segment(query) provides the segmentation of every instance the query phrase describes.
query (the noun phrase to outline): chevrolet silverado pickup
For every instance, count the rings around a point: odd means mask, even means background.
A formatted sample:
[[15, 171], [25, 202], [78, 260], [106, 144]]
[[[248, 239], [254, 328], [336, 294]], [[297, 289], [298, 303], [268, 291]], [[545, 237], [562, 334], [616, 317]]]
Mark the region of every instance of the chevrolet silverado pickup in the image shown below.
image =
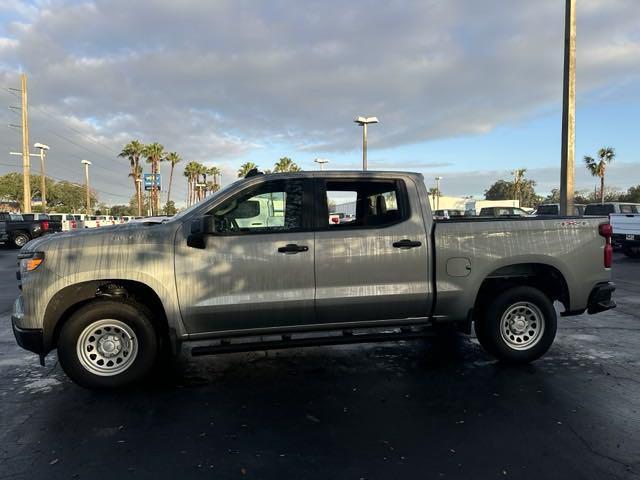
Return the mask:
[[[40, 356], [41, 362], [55, 348], [62, 368], [78, 384], [92, 388], [118, 387], [141, 380], [164, 356], [182, 353], [194, 356], [230, 352], [413, 339], [433, 334], [445, 323], [471, 334], [473, 323], [479, 343], [491, 354], [504, 362], [523, 363], [537, 359], [549, 349], [556, 335], [557, 316], [554, 301], [565, 316], [613, 309], [611, 274], [611, 228], [606, 218], [553, 217], [491, 218], [458, 217], [434, 222], [422, 176], [414, 173], [322, 171], [260, 175], [239, 180], [172, 218], [57, 234], [28, 242], [18, 255], [21, 292], [15, 303], [11, 321], [18, 344]], [[329, 205], [354, 213], [348, 222], [330, 222]]]
[[612, 242], [620, 246], [625, 255], [632, 258], [640, 258], [640, 213], [628, 213], [626, 214], [609, 214], [612, 230]]

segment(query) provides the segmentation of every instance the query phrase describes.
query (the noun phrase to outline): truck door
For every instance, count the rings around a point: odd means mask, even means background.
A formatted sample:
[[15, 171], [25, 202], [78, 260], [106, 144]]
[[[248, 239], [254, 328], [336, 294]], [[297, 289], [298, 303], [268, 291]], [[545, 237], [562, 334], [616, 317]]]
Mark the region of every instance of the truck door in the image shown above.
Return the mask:
[[[321, 206], [317, 216], [316, 249], [316, 315], [319, 323], [343, 322], [421, 317], [428, 316], [431, 304], [431, 290], [428, 274], [428, 237], [415, 187], [408, 189], [404, 179], [346, 179], [318, 179], [316, 201]], [[326, 220], [334, 214], [345, 214], [338, 224]]]
[[176, 242], [176, 280], [181, 312], [189, 334], [248, 329], [279, 327], [314, 323], [314, 235], [311, 225], [312, 181], [302, 179], [278, 180], [271, 179], [250, 186], [215, 205], [208, 214], [213, 216], [217, 233], [205, 237], [205, 249], [186, 247], [186, 233], [179, 233]]

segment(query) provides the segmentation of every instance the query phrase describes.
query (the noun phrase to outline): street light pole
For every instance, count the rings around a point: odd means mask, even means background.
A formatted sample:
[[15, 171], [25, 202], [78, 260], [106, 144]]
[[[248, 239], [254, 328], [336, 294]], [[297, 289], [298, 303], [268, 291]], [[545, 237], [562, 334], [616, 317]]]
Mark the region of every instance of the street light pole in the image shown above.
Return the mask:
[[440, 185], [440, 181], [441, 181], [443, 177], [439, 176], [437, 176], [435, 177], [436, 183], [436, 209], [439, 209]]
[[314, 162], [319, 164], [320, 166], [320, 170], [323, 171], [324, 169], [325, 164], [326, 164], [330, 161], [327, 159], [318, 158], [314, 159]]
[[379, 123], [378, 117], [367, 117], [359, 116], [354, 119], [354, 122], [363, 127], [363, 141], [362, 139], [363, 147], [363, 171], [366, 171], [368, 167], [367, 160], [367, 125], [374, 123]]
[[84, 165], [85, 169], [85, 173], [86, 195], [86, 206], [87, 214], [90, 214], [91, 210], [90, 188], [89, 181], [89, 167], [92, 163], [88, 160], [83, 160], [80, 162]]
[[560, 197], [560, 215], [574, 214], [574, 207], [575, 143], [575, 92], [576, 70], [576, 0], [565, 0], [565, 28], [564, 51], [563, 94], [562, 125], [561, 168]]
[[49, 151], [49, 146], [39, 143], [35, 143], [33, 148], [39, 149], [40, 164], [41, 170], [40, 174], [41, 190], [41, 200], [43, 213], [47, 213], [46, 190], [45, 160], [46, 151]]
[[136, 190], [138, 209], [138, 216], [142, 216], [142, 192], [141, 185], [142, 181], [140, 178], [136, 178]]

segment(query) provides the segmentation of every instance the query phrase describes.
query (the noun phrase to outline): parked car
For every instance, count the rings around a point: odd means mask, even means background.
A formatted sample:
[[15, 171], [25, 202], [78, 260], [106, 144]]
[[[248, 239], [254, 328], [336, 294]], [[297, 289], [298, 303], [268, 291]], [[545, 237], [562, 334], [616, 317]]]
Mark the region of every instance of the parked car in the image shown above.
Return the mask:
[[480, 210], [479, 216], [491, 217], [514, 216], [529, 216], [529, 213], [522, 209], [517, 207], [506, 206], [504, 207], [485, 207]]
[[584, 216], [606, 216], [612, 214], [617, 214], [621, 213], [626, 214], [631, 214], [640, 213], [640, 204], [623, 202], [607, 202], [603, 203], [593, 203], [589, 204], [585, 207]]
[[613, 243], [619, 245], [625, 255], [634, 258], [640, 258], [640, 214], [610, 214], [610, 220], [613, 230]]
[[116, 225], [116, 221], [114, 217], [105, 215], [90, 215], [85, 218], [84, 224], [84, 228], [95, 228], [99, 227]]
[[0, 212], [0, 244], [5, 245], [10, 245], [16, 248], [20, 248], [32, 239], [46, 234], [51, 233], [49, 220], [42, 219], [40, 220], [25, 220], [21, 214], [16, 214], [4, 212]]
[[[539, 205], [534, 214], [538, 216], [556, 216], [560, 215], [560, 203], [550, 203], [546, 204]], [[585, 205], [583, 204], [574, 204], [573, 215], [576, 216], [580, 216], [584, 215]]]
[[445, 219], [449, 219], [455, 217], [460, 217], [465, 215], [465, 212], [463, 210], [449, 209], [444, 209], [442, 210], [435, 210], [433, 214], [434, 219], [439, 220]]
[[[76, 382], [87, 387], [119, 387], [142, 379], [165, 352], [189, 351], [193, 356], [228, 352], [420, 338], [433, 332], [432, 326], [450, 324], [469, 334], [473, 325], [482, 347], [504, 362], [525, 363], [541, 357], [553, 342], [557, 328], [556, 301], [563, 305], [563, 316], [613, 309], [611, 274], [611, 229], [607, 218], [515, 218], [476, 219], [463, 217], [454, 222], [434, 222], [422, 174], [391, 172], [317, 171], [261, 175], [239, 180], [170, 219], [53, 235], [29, 243], [19, 254], [21, 293], [14, 305], [12, 324], [17, 343], [42, 357], [56, 348], [61, 367]], [[328, 224], [327, 199], [345, 192], [355, 192], [355, 218], [348, 223]], [[282, 202], [266, 203], [270, 213], [260, 226], [246, 220], [255, 211], [251, 202], [266, 195]]]

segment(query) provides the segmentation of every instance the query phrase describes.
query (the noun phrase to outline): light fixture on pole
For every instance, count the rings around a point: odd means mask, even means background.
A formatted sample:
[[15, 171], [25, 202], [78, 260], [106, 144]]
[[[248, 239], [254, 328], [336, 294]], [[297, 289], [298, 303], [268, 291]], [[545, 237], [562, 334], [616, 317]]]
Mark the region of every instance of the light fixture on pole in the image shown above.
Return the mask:
[[33, 148], [39, 149], [40, 164], [41, 170], [40, 174], [41, 178], [41, 200], [43, 213], [47, 213], [46, 192], [45, 160], [46, 152], [51, 148], [45, 144], [39, 143], [35, 143]]
[[89, 183], [89, 167], [92, 163], [88, 160], [83, 160], [80, 162], [84, 165], [85, 169], [86, 196], [86, 206], [87, 214], [90, 214], [91, 210], [90, 188]]
[[354, 122], [363, 127], [363, 171], [367, 171], [367, 124], [379, 123], [378, 118], [374, 116], [372, 117], [367, 117], [359, 116], [354, 119]]
[[320, 165], [320, 169], [321, 171], [324, 170], [324, 165], [328, 163], [330, 161], [327, 159], [319, 158], [315, 158], [317, 159], [314, 159], [314, 162], [319, 164]]
[[440, 188], [440, 181], [444, 178], [441, 176], [437, 176], [435, 177], [436, 185], [436, 209], [439, 209]]

